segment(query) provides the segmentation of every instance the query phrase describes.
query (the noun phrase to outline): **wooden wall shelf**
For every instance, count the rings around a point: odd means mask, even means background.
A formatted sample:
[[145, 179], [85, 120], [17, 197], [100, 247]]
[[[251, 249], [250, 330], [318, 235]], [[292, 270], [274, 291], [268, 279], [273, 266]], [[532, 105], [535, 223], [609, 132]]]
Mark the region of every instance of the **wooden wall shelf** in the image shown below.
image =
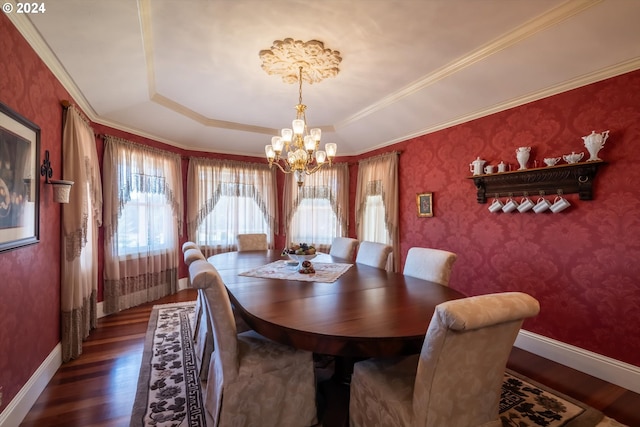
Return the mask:
[[486, 203], [488, 197], [500, 197], [528, 195], [528, 196], [549, 195], [579, 193], [579, 200], [592, 200], [592, 186], [598, 167], [606, 162], [600, 161], [591, 161], [572, 164], [566, 164], [554, 166], [498, 173], [478, 175], [467, 177], [473, 180], [477, 190], [477, 203]]

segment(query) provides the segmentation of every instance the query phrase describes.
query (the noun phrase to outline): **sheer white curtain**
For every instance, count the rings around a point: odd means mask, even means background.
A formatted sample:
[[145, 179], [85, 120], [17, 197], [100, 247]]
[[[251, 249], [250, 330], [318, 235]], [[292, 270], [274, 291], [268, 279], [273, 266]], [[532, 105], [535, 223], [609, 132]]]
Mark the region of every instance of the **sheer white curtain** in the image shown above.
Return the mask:
[[116, 137], [106, 136], [103, 165], [103, 188], [106, 196], [104, 204], [105, 250], [104, 280], [105, 302], [105, 312], [110, 313], [151, 301], [176, 292], [180, 257], [179, 238], [182, 234], [183, 226], [181, 159], [179, 155], [130, 142]]
[[266, 233], [269, 247], [273, 247], [274, 235], [278, 225], [277, 202], [277, 193], [275, 169], [271, 169], [265, 164], [201, 158], [190, 158], [187, 183], [187, 216], [188, 238], [199, 245], [205, 256], [237, 250], [236, 235], [248, 233]]
[[63, 166], [62, 175], [65, 180], [75, 181], [70, 193], [69, 203], [62, 205], [61, 293], [62, 351], [62, 360], [65, 362], [78, 357], [82, 352], [82, 341], [96, 325], [96, 308], [98, 273], [98, 228], [102, 222], [102, 191], [99, 166], [93, 129], [72, 105], [66, 111], [63, 132]]
[[334, 238], [346, 236], [348, 231], [349, 173], [347, 163], [336, 163], [331, 166], [326, 166], [305, 178], [305, 182], [302, 187], [298, 187], [294, 174], [286, 174], [285, 181], [283, 211], [285, 231], [288, 244], [305, 242], [314, 245], [317, 250], [328, 253], [331, 244]]
[[393, 152], [360, 161], [358, 167], [358, 177], [356, 195], [356, 205], [355, 210], [357, 234], [360, 241], [371, 241], [393, 245], [393, 271], [399, 271], [399, 239], [398, 235], [399, 221], [398, 166], [398, 152]]

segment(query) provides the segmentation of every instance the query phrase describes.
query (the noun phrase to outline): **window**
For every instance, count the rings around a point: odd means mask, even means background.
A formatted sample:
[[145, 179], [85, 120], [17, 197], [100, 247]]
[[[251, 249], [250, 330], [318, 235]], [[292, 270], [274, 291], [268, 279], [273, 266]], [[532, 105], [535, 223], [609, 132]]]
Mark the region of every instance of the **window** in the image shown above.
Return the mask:
[[240, 184], [228, 183], [221, 183], [218, 187], [218, 195], [214, 197], [213, 207], [197, 228], [197, 242], [206, 246], [223, 246], [230, 242], [235, 242], [237, 234], [256, 233], [262, 233], [269, 234], [269, 225], [255, 198], [255, 190], [251, 187], [244, 186]]
[[181, 155], [156, 149], [106, 135], [103, 174], [103, 189], [106, 196], [104, 203], [105, 255], [104, 281], [105, 285], [105, 312], [110, 313], [156, 299], [175, 292], [177, 288], [180, 249], [178, 244], [183, 227]]
[[365, 209], [363, 221], [363, 228], [361, 240], [365, 241], [369, 241], [387, 244], [391, 244], [390, 235], [387, 229], [385, 221], [385, 207], [381, 195], [371, 195], [367, 196], [365, 204]]
[[150, 247], [155, 250], [171, 248], [176, 244], [173, 234], [166, 226], [171, 224], [172, 212], [164, 194], [142, 192], [138, 191], [131, 191], [130, 200], [126, 202], [122, 211], [119, 225], [117, 250], [120, 257], [137, 253], [148, 252]]
[[394, 271], [399, 271], [399, 251], [398, 228], [399, 221], [398, 214], [398, 152], [392, 152], [360, 161], [358, 165], [358, 179], [356, 197], [356, 226], [358, 239], [392, 245], [394, 254], [393, 259], [393, 267], [387, 266]]
[[285, 226], [288, 243], [303, 243], [313, 244], [319, 251], [328, 252], [334, 238], [346, 236], [348, 229], [348, 166], [344, 163], [338, 163], [331, 166], [325, 166], [306, 178], [303, 187], [298, 187], [296, 179], [290, 174], [285, 178], [285, 204], [283, 211], [285, 218]]
[[330, 247], [333, 238], [341, 235], [338, 220], [335, 212], [331, 205], [329, 198], [304, 197], [299, 203], [292, 217], [289, 235], [289, 239], [292, 243], [307, 242], [311, 242], [318, 246], [326, 245]]
[[189, 163], [188, 182], [188, 218], [189, 238], [199, 245], [206, 257], [217, 253], [237, 250], [236, 235], [248, 233], [266, 233], [269, 246], [273, 245], [273, 236], [276, 227], [277, 209], [277, 200], [275, 170], [270, 170], [267, 164], [262, 164], [213, 159], [191, 158]]

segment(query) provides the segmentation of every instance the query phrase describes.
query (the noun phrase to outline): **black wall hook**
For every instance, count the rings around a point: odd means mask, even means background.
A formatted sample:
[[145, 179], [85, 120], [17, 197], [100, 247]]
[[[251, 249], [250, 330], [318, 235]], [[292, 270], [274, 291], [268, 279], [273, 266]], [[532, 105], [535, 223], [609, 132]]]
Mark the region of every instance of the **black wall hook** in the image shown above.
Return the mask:
[[53, 171], [51, 166], [49, 154], [49, 150], [45, 150], [45, 157], [41, 166], [40, 172], [41, 176], [45, 176], [45, 183], [50, 183], [50, 178], [52, 177]]

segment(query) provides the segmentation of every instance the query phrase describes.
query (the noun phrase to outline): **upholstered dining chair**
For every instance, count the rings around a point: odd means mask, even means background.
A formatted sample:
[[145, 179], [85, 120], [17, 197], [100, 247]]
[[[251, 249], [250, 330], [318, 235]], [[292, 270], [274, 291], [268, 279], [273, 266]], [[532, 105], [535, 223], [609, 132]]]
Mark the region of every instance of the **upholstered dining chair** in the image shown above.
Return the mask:
[[539, 314], [539, 302], [528, 294], [517, 292], [509, 292], [470, 297], [446, 302], [437, 306], [430, 322], [420, 354], [398, 359], [370, 359], [355, 363], [351, 383], [349, 418], [351, 427], [401, 426], [406, 427], [467, 427], [471, 426], [502, 427], [499, 417], [499, 405], [502, 383], [508, 357], [524, 319]]
[[[205, 260], [205, 258], [201, 251], [196, 244], [192, 246], [185, 247], [183, 244], [183, 253], [184, 261], [187, 267], [193, 262], [197, 260]], [[201, 298], [200, 292], [196, 301], [196, 311], [194, 317], [191, 324], [193, 333], [194, 331], [194, 337], [195, 337], [200, 319], [200, 314], [202, 314], [201, 305]], [[191, 241], [186, 243], [192, 243]]]
[[268, 249], [267, 235], [262, 233], [255, 234], [237, 234], [238, 251], [266, 250]]
[[213, 265], [205, 261], [196, 261], [189, 266], [189, 273], [194, 287], [204, 290], [209, 314], [212, 320], [215, 351], [212, 356], [204, 395], [205, 407], [212, 426], [310, 426], [316, 424], [315, 381], [314, 365], [311, 352], [300, 350], [274, 342], [252, 331], [237, 333], [229, 297], [223, 281]]
[[186, 250], [191, 249], [199, 249], [199, 247], [195, 242], [191, 241], [187, 241], [182, 246], [182, 248], [183, 254]]
[[405, 275], [414, 277], [438, 283], [444, 286], [448, 286], [453, 265], [457, 258], [457, 254], [447, 251], [438, 249], [415, 247], [409, 249], [405, 262], [403, 273]]
[[337, 237], [333, 239], [329, 253], [330, 255], [346, 259], [350, 261], [353, 261], [359, 241], [356, 239], [345, 237]]
[[381, 269], [385, 269], [390, 255], [392, 252], [392, 246], [370, 241], [361, 241], [359, 246], [355, 262], [361, 264], [367, 265]]
[[[210, 357], [213, 350], [213, 343], [212, 328], [206, 307], [206, 300], [202, 290], [198, 288], [198, 294], [194, 309], [194, 315], [191, 322], [192, 334], [194, 349], [196, 357], [196, 364], [198, 368], [201, 379], [206, 379], [208, 372]], [[189, 266], [196, 261], [206, 261], [206, 259], [197, 245], [192, 242], [186, 242], [183, 246], [183, 253], [185, 265]], [[189, 284], [192, 285], [189, 277]]]
[[188, 248], [188, 249], [184, 251], [183, 255], [185, 264], [188, 266], [194, 261], [199, 260], [204, 260], [205, 258], [200, 249], [194, 248]]

